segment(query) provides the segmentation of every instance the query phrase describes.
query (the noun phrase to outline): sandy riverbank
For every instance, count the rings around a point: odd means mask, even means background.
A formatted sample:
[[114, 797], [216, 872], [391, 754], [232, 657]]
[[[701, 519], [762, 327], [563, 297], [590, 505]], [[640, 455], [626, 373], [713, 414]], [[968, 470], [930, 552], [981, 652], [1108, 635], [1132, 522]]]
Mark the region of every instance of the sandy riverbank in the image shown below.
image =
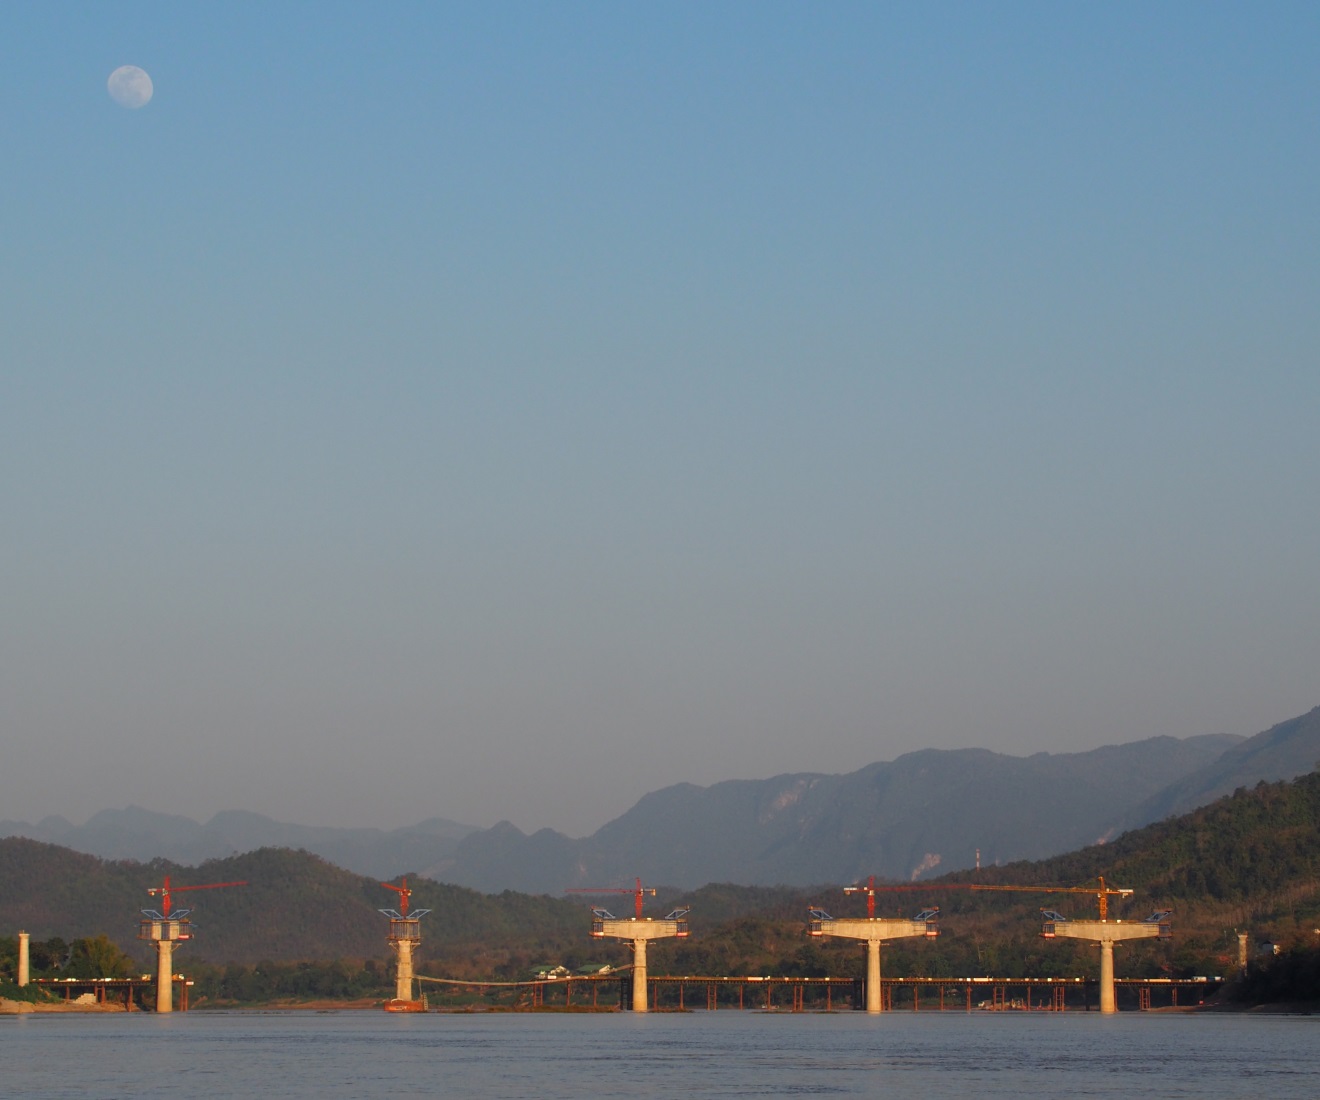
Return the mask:
[[16, 1001], [0, 998], [0, 1014], [7, 1015], [38, 1013], [120, 1013], [127, 1011], [123, 1003], [86, 1003], [57, 1001], [37, 1002]]

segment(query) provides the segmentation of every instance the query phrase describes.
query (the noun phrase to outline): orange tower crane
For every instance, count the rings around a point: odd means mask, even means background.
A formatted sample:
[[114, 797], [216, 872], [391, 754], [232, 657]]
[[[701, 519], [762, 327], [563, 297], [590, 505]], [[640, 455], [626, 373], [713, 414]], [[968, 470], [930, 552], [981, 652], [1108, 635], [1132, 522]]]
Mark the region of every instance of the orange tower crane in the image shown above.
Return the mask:
[[1133, 896], [1134, 890], [1126, 888], [1111, 888], [1106, 886], [1104, 876], [1099, 876], [1097, 886], [1060, 887], [1044, 886], [1025, 886], [978, 884], [968, 884], [967, 888], [976, 891], [987, 891], [1086, 894], [1094, 896], [1098, 898], [1099, 920], [1107, 921], [1108, 899], [1114, 897], [1124, 898]]
[[247, 885], [246, 881], [178, 886], [171, 885], [170, 876], [166, 874], [162, 886], [148, 888], [148, 895], [161, 898], [161, 911], [141, 909], [144, 920], [140, 921], [138, 939], [155, 944], [157, 953], [156, 1011], [166, 1013], [173, 1012], [172, 991], [173, 974], [172, 955], [175, 944], [190, 941], [192, 937], [191, 923], [188, 919], [191, 910], [172, 910], [172, 894], [183, 892]]
[[1072, 887], [1025, 885], [1008, 885], [969, 883], [934, 883], [876, 884], [872, 874], [865, 885], [856, 884], [844, 888], [845, 894], [862, 893], [867, 895], [868, 918], [874, 918], [876, 892], [930, 892], [944, 890], [959, 890], [1013, 892], [1032, 892], [1052, 894], [1082, 894], [1098, 897], [1099, 920], [1107, 920], [1109, 897], [1127, 898], [1133, 895], [1133, 889], [1107, 887], [1103, 876], [1099, 877], [1097, 886], [1078, 886]]

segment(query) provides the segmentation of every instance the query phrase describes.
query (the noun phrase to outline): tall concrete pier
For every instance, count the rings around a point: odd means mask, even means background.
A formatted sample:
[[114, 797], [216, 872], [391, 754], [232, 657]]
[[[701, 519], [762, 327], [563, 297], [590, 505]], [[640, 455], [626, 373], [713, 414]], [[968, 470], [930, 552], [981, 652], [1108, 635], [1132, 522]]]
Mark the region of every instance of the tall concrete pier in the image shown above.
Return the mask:
[[399, 910], [383, 909], [378, 911], [390, 918], [390, 930], [388, 942], [396, 957], [396, 984], [395, 997], [384, 1004], [385, 1010], [395, 1012], [419, 1012], [425, 1010], [425, 1003], [414, 996], [414, 976], [413, 955], [415, 947], [420, 944], [420, 919], [432, 911], [428, 909], [410, 909], [409, 902], [412, 893], [405, 876], [399, 886], [380, 882], [381, 886], [396, 893], [400, 899]]
[[688, 936], [687, 909], [676, 909], [662, 919], [637, 917], [629, 918], [617, 918], [604, 909], [593, 908], [593, 923], [591, 935], [594, 939], [613, 938], [631, 943], [633, 957], [632, 1008], [635, 1012], [648, 1012], [647, 993], [647, 946], [650, 941], [671, 938], [684, 938]]
[[821, 908], [811, 908], [808, 934], [814, 937], [833, 937], [865, 941], [867, 951], [866, 1007], [868, 1013], [879, 1013], [883, 1011], [880, 947], [885, 939], [939, 936], [938, 909], [927, 909], [912, 919], [894, 918], [834, 918]]
[[1170, 911], [1160, 911], [1141, 921], [1103, 920], [1070, 920], [1055, 912], [1042, 911], [1045, 918], [1041, 935], [1045, 938], [1067, 938], [1092, 941], [1098, 946], [1100, 953], [1100, 1012], [1106, 1014], [1117, 1013], [1115, 989], [1113, 949], [1115, 942], [1145, 939], [1166, 939], [1171, 938]]
[[153, 943], [157, 953], [156, 978], [156, 1012], [169, 1013], [173, 1011], [173, 969], [172, 958], [174, 945], [191, 939], [190, 923], [186, 918], [186, 910], [183, 919], [168, 920], [162, 919], [150, 919], [140, 922], [139, 939]]
[[157, 951], [156, 1011], [166, 1013], [173, 1012], [173, 967], [172, 958], [175, 945], [192, 940], [191, 924], [188, 918], [191, 910], [172, 910], [172, 895], [180, 892], [248, 885], [245, 881], [186, 886], [172, 886], [168, 874], [162, 886], [147, 889], [150, 896], [161, 898], [161, 911], [141, 909], [144, 919], [139, 922], [138, 940], [153, 943]]
[[25, 931], [18, 931], [18, 951], [16, 984], [20, 987], [28, 986], [30, 979], [30, 934]]
[[870, 876], [865, 885], [856, 884], [843, 888], [845, 894], [865, 893], [867, 900], [867, 918], [835, 918], [819, 907], [810, 907], [809, 935], [815, 937], [833, 937], [859, 940], [867, 943], [866, 1012], [879, 1014], [884, 1008], [881, 981], [880, 947], [885, 939], [939, 936], [938, 908], [925, 909], [914, 918], [876, 918], [875, 913], [875, 895], [886, 887], [877, 887], [874, 876]]

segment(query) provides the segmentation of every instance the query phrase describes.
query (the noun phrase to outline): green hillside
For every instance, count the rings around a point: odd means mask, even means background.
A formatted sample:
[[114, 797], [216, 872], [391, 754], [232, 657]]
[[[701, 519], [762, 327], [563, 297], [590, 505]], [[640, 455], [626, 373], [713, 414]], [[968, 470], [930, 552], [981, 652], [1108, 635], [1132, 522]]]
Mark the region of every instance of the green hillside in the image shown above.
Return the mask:
[[[305, 852], [270, 848], [189, 868], [158, 861], [148, 864], [104, 861], [59, 847], [19, 838], [0, 839], [0, 929], [27, 931], [38, 941], [54, 936], [69, 940], [103, 933], [143, 961], [148, 955], [135, 940], [140, 909], [160, 905], [146, 893], [169, 873], [175, 886], [246, 880], [247, 886], [175, 894], [175, 908], [190, 908], [197, 939], [179, 954], [181, 967], [190, 958], [222, 963], [289, 962], [333, 958], [386, 959], [386, 922], [377, 909], [396, 907], [398, 898], [372, 880], [347, 872]], [[485, 952], [517, 954], [521, 944], [557, 944], [580, 938], [587, 921], [582, 904], [559, 899], [513, 894], [488, 896], [463, 888], [416, 879], [412, 906], [432, 909], [423, 926], [427, 944], [459, 955], [479, 944]]]

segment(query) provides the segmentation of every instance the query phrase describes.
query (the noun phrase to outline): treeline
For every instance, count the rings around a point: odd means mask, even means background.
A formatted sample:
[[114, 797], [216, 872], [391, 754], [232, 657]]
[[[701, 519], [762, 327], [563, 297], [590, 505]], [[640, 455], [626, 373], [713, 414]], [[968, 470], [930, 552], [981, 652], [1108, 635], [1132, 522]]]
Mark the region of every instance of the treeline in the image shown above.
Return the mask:
[[[125, 978], [141, 972], [139, 965], [105, 934], [67, 941], [59, 937], [29, 943], [29, 978]], [[18, 965], [18, 938], [0, 936], [0, 982], [11, 984], [17, 981]]]
[[195, 983], [190, 999], [193, 1007], [264, 1004], [280, 1002], [381, 1000], [394, 995], [393, 978], [389, 968], [373, 959], [362, 961], [336, 960], [328, 962], [279, 963], [264, 961], [251, 966], [236, 964], [221, 966], [198, 963], [188, 968], [188, 975]]

